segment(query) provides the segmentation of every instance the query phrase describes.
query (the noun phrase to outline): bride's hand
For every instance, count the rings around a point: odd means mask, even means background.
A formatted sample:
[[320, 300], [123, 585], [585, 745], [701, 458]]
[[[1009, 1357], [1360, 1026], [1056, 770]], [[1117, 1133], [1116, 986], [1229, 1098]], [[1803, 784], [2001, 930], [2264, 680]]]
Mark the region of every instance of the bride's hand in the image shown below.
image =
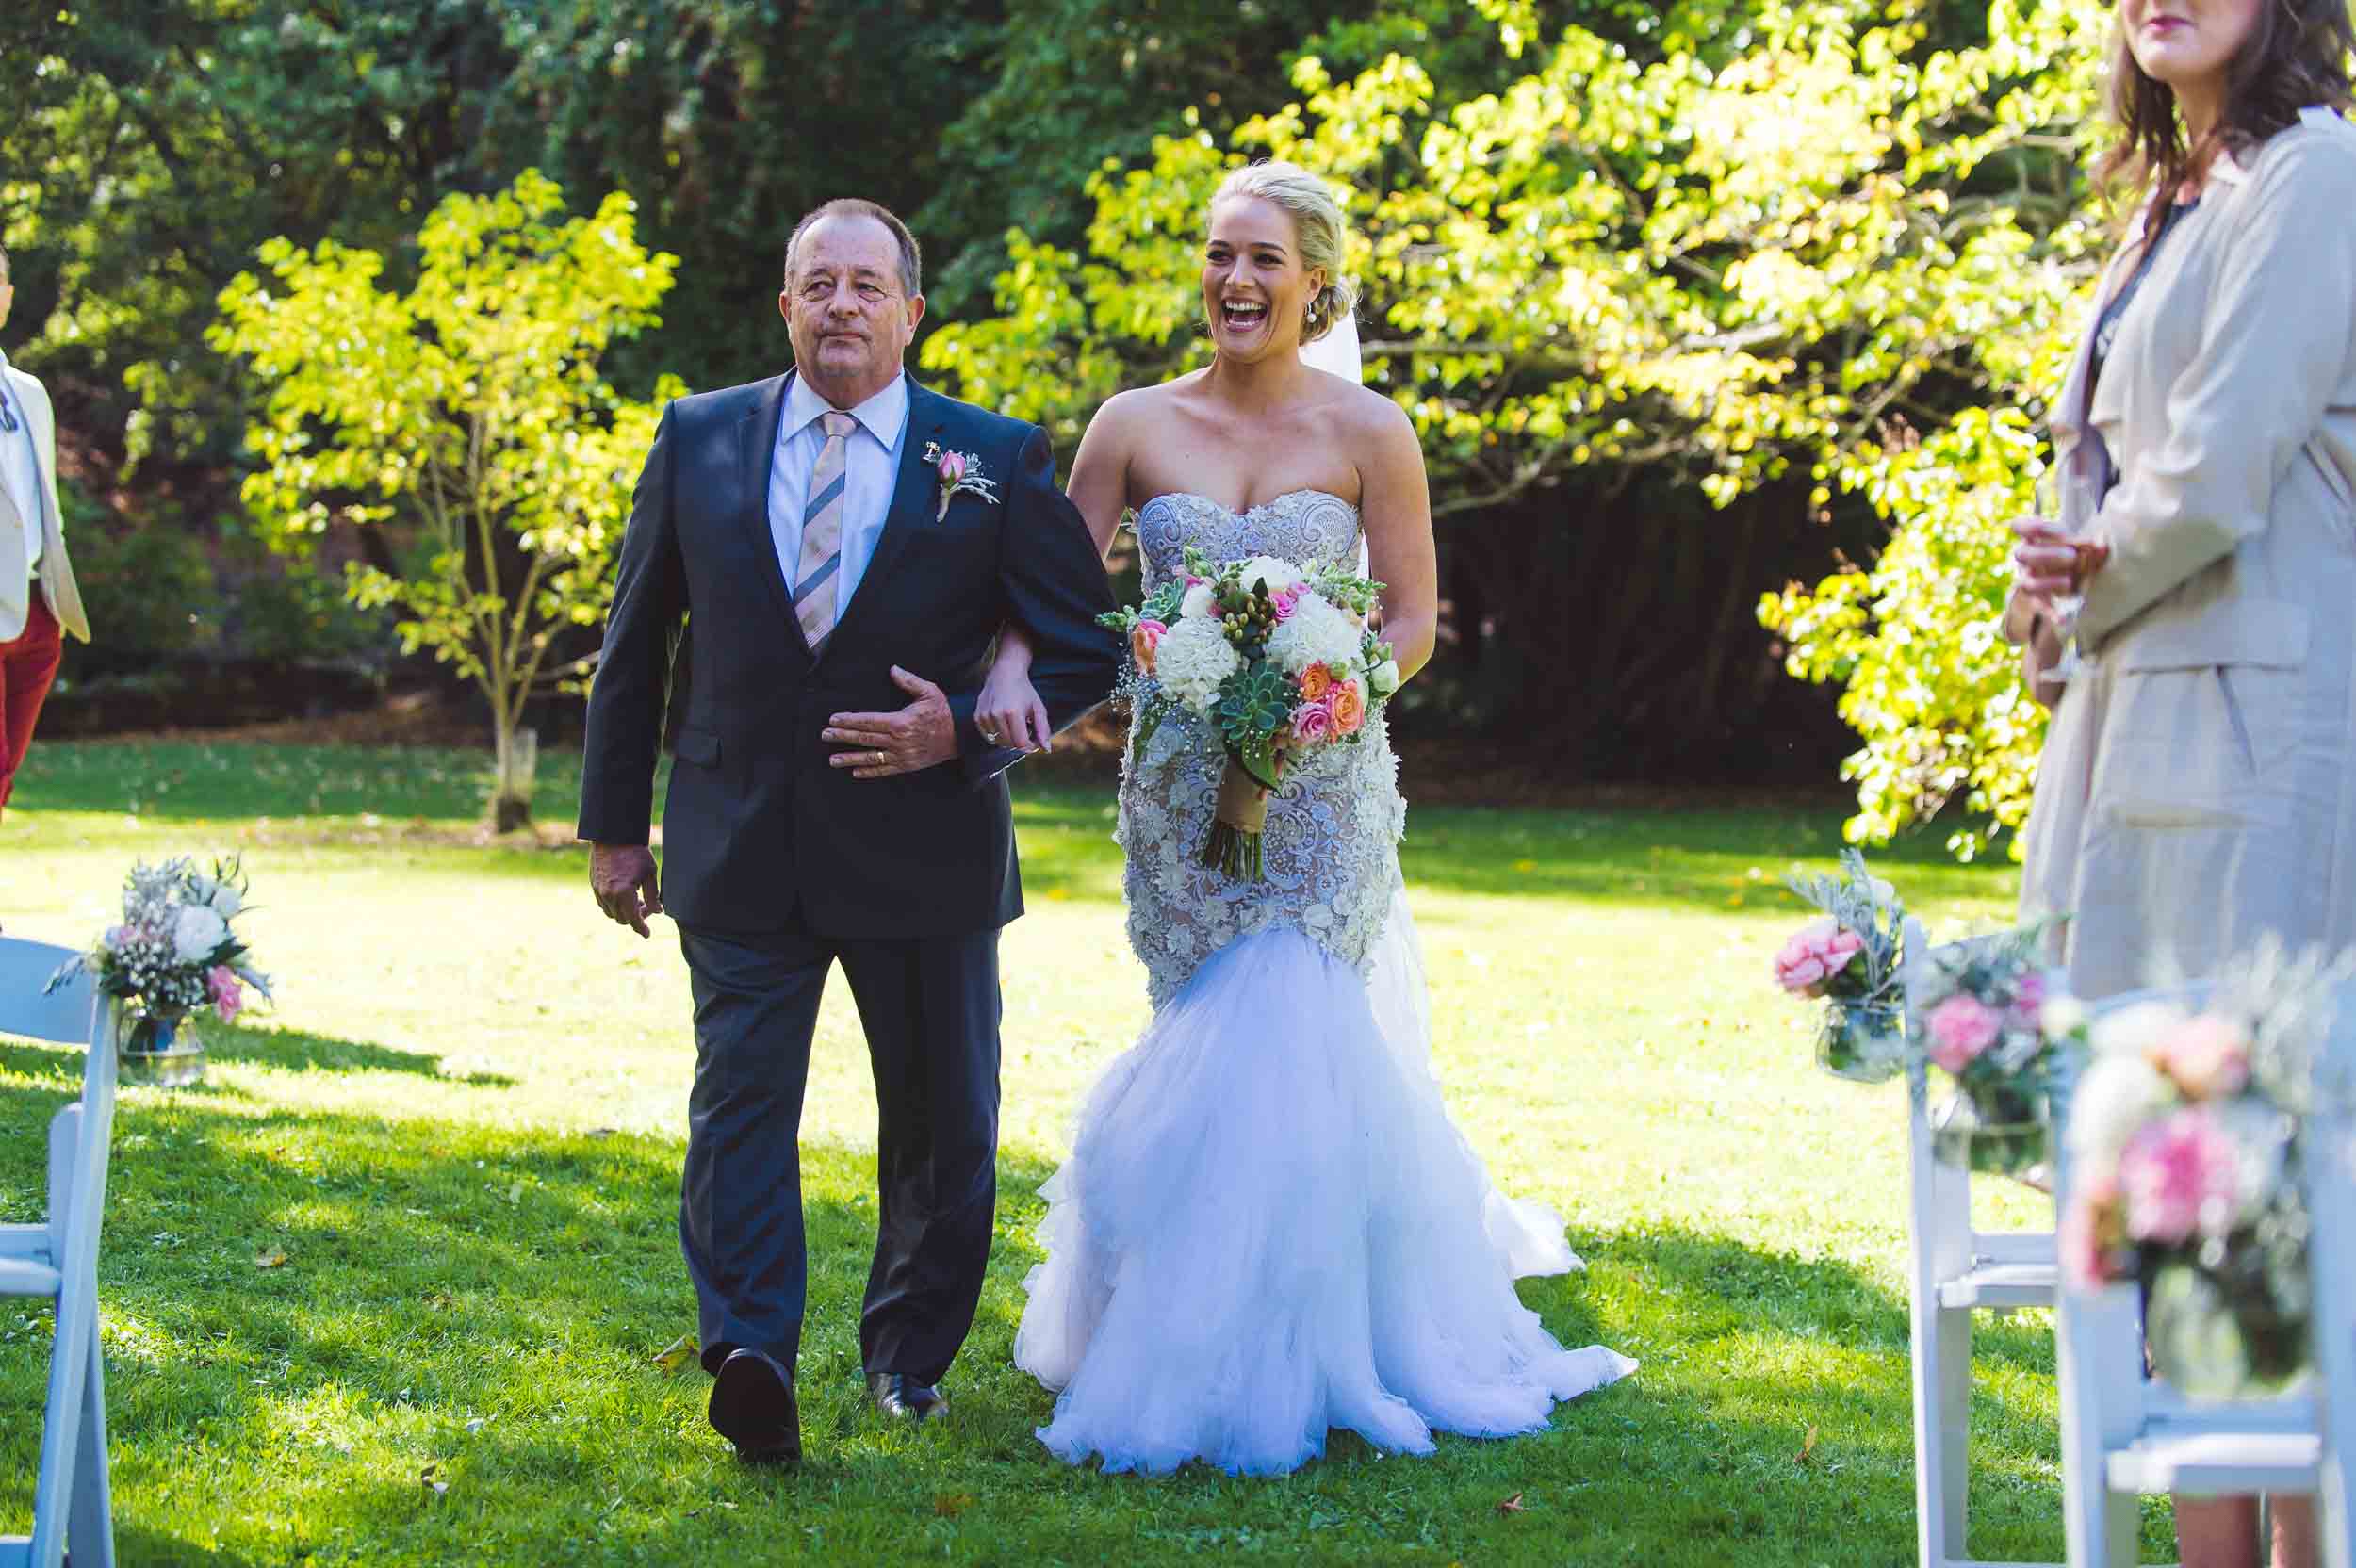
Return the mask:
[[1049, 750], [1052, 744], [1052, 720], [1027, 675], [1027, 662], [1002, 657], [993, 666], [977, 698], [974, 724], [985, 741], [996, 745], [1015, 747], [1029, 752]]

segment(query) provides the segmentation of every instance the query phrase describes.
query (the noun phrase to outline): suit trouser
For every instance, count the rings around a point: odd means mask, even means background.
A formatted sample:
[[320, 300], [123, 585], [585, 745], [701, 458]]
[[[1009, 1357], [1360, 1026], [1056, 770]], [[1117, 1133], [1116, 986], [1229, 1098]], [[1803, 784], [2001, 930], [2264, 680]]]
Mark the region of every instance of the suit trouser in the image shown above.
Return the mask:
[[61, 629], [38, 581], [31, 585], [27, 620], [19, 637], [0, 643], [0, 808], [5, 808], [17, 773], [27, 753], [38, 716], [59, 665], [62, 648]]
[[829, 965], [839, 958], [852, 988], [871, 1053], [878, 1102], [879, 1231], [859, 1327], [863, 1369], [939, 1381], [970, 1328], [979, 1300], [994, 1229], [1001, 1015], [996, 929], [934, 939], [850, 939], [815, 937], [798, 926], [780, 933], [722, 934], [680, 928], [681, 946], [691, 971], [697, 1049], [680, 1209], [681, 1245], [698, 1299], [702, 1360], [713, 1371], [732, 1348], [754, 1348], [793, 1367], [806, 1308], [807, 1266], [797, 1138], [815, 1022]]

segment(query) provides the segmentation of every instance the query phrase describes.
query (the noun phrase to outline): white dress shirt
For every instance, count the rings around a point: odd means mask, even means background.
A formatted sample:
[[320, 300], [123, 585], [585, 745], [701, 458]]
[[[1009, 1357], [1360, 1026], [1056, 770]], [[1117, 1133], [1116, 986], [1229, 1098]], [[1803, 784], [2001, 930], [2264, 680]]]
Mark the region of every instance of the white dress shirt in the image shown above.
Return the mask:
[[[838, 620], [855, 594], [884, 526], [895, 487], [899, 452], [908, 416], [908, 384], [903, 374], [849, 413], [859, 425], [846, 439], [843, 511], [839, 546], [841, 561], [836, 579]], [[791, 377], [770, 474], [767, 501], [771, 531], [789, 593], [797, 577], [810, 482], [826, 439], [819, 420], [833, 407], [799, 374]]]
[[5, 353], [0, 353], [0, 397], [18, 428], [12, 432], [0, 427], [0, 487], [4, 487], [17, 513], [25, 535], [25, 556], [28, 567], [38, 567], [44, 534], [42, 487], [29, 414], [8, 379], [8, 366]]

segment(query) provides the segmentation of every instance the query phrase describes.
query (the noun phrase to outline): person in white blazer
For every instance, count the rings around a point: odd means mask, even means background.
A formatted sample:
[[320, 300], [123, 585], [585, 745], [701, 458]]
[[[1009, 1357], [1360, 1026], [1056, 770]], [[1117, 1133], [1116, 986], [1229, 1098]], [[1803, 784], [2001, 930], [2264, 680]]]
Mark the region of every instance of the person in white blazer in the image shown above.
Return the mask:
[[[65, 633], [89, 643], [90, 632], [64, 541], [56, 484], [54, 412], [41, 382], [10, 364], [0, 351], [0, 811], [5, 808], [59, 663]], [[14, 302], [8, 253], [0, 247], [0, 328], [5, 328]]]
[[[2024, 840], [2023, 912], [2067, 918], [2060, 956], [2079, 995], [2101, 998], [2178, 975], [2200, 977], [2266, 935], [2340, 950], [2356, 939], [2356, 144], [2348, 61], [2356, 41], [2347, 0], [2119, 0], [2111, 106], [2125, 133], [2109, 171], [2140, 218], [2104, 274], [2094, 317], [2051, 418], [2066, 515], [2021, 520], [2005, 632], [2022, 645], [2032, 689], [2054, 707]], [[2179, 1500], [2179, 1552], [2187, 1568], [2245, 1568], [2257, 1560], [2254, 1503]], [[2275, 1512], [2274, 1562], [2302, 1568], [2317, 1559], [2314, 1510], [2287, 1499]], [[2058, 685], [2053, 678], [2072, 596], [2082, 667]]]

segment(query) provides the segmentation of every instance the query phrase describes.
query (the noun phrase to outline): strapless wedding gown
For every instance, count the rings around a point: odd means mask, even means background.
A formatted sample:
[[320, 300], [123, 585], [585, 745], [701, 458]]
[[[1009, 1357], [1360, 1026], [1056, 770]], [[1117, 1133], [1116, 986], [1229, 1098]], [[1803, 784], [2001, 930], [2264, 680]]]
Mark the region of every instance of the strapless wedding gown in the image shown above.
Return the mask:
[[[1284, 1473], [1322, 1453], [1330, 1428], [1348, 1428], [1386, 1452], [1431, 1452], [1433, 1429], [1494, 1437], [1544, 1429], [1553, 1405], [1628, 1374], [1636, 1363], [1598, 1345], [1566, 1351], [1516, 1298], [1513, 1278], [1580, 1268], [1552, 1211], [1502, 1198], [1447, 1114], [1430, 1062], [1427, 990], [1395, 850], [1404, 821], [1392, 749], [1378, 719], [1357, 745], [1333, 745], [1289, 768], [1264, 831], [1265, 882], [1236, 882], [1199, 863], [1225, 760], [1210, 727], [1173, 713], [1128, 760], [1119, 804], [1130, 939], [1147, 969], [1153, 1016], [1139, 1044], [1114, 1062], [1085, 1101], [1070, 1161], [1046, 1184], [1045, 1261], [1031, 1271], [1015, 1360], [1059, 1396], [1041, 1441], [1070, 1463], [1101, 1454], [1106, 1471], [1167, 1472], [1198, 1458], [1235, 1473]], [[1181, 572], [1187, 545], [1217, 560], [1268, 553], [1299, 564], [1356, 564], [1361, 538], [1356, 510], [1324, 492], [1297, 491], [1239, 514], [1191, 494], [1157, 497], [1137, 514], [1147, 592]]]

